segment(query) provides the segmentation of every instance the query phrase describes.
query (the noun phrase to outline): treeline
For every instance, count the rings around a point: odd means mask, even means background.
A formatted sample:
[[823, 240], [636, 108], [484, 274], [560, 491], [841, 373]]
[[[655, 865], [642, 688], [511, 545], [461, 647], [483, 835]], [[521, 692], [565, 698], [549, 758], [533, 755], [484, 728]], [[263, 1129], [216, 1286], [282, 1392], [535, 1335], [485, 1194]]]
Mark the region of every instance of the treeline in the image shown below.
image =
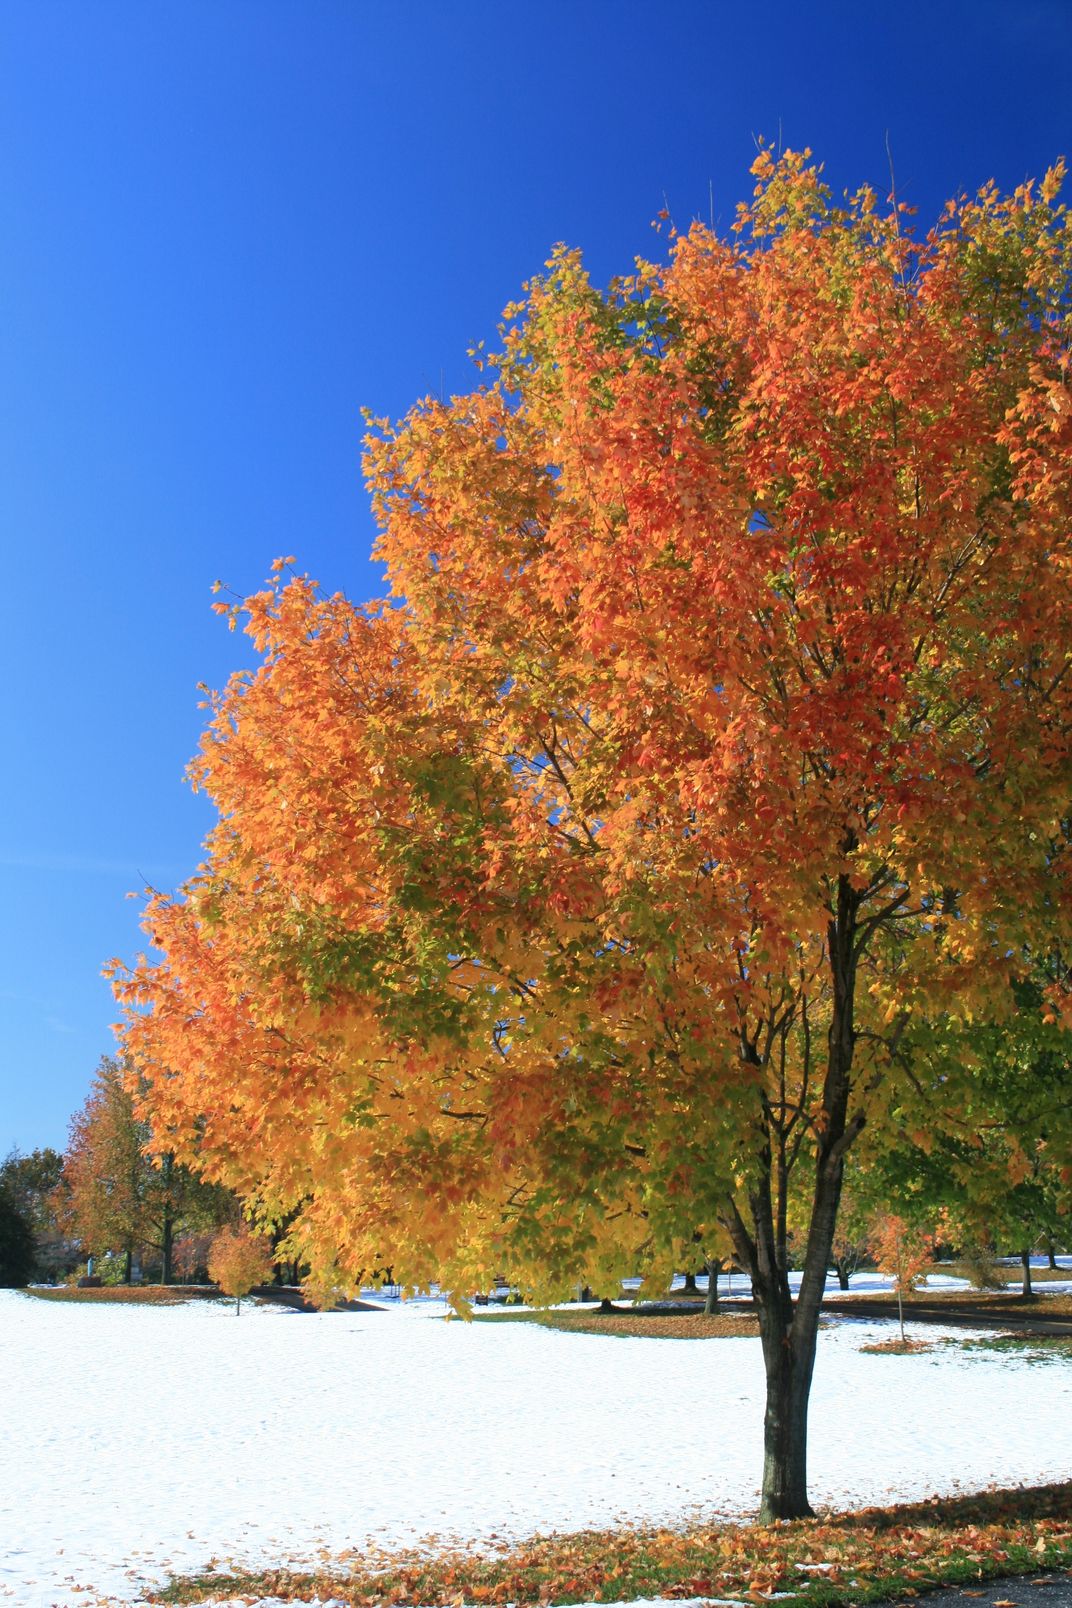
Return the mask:
[[13, 1151], [0, 1166], [0, 1287], [15, 1287], [82, 1276], [112, 1284], [142, 1279], [165, 1284], [206, 1278], [212, 1243], [222, 1230], [242, 1223], [241, 1203], [231, 1190], [204, 1180], [188, 1167], [177, 1163], [166, 1145], [135, 1114], [133, 1098], [118, 1060], [105, 1056], [96, 1071], [86, 1101], [72, 1119], [65, 1154], [43, 1147], [26, 1156]]

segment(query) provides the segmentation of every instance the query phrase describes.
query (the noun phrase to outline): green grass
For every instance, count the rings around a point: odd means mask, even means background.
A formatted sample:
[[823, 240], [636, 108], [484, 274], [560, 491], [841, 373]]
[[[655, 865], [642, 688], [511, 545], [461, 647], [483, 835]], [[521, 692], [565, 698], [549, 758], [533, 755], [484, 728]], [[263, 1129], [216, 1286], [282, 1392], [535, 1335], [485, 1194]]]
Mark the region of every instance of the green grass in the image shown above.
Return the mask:
[[949, 1344], [958, 1344], [962, 1349], [972, 1351], [988, 1351], [1026, 1355], [1028, 1360], [1041, 1361], [1060, 1359], [1072, 1360], [1072, 1338], [1064, 1336], [1032, 1334], [997, 1334], [987, 1337], [945, 1342]]

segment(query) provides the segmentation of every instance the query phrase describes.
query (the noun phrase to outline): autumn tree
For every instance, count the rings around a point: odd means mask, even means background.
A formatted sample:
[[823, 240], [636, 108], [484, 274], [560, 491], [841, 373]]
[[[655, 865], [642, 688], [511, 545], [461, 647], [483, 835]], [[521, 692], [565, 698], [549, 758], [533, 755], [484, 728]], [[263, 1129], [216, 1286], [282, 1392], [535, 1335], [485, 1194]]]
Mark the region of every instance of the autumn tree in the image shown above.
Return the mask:
[[[1041, 185], [956, 199], [923, 238], [866, 188], [837, 206], [806, 155], [762, 153], [730, 239], [696, 224], [656, 263], [599, 292], [564, 248], [514, 309], [476, 391], [372, 425], [365, 461], [394, 599], [360, 608], [287, 574], [230, 613], [262, 657], [218, 696], [192, 779], [220, 809], [203, 867], [176, 897], [152, 896], [145, 925], [165, 959], [116, 974], [142, 1106], [186, 1160], [241, 1192], [268, 1226], [295, 1212], [288, 1241], [321, 1288], [344, 1288], [387, 1256], [404, 1283], [482, 1289], [500, 1268], [547, 1295], [648, 1268], [656, 1288], [719, 1230], [753, 1280], [767, 1374], [762, 1515], [806, 1514], [807, 1405], [846, 1155], [864, 1128], [890, 1124], [908, 1076], [902, 1044], [914, 1020], [998, 1011], [1010, 976], [1069, 946], [1070, 568], [1069, 224], [1055, 169]], [[794, 1190], [806, 1194], [799, 1294], [789, 1288], [789, 1207]], [[1064, 1010], [1066, 976], [1056, 973], [1048, 1008]]]
[[272, 1278], [273, 1265], [270, 1247], [265, 1237], [252, 1234], [246, 1224], [222, 1228], [212, 1241], [208, 1253], [208, 1270], [210, 1278], [225, 1293], [236, 1298], [236, 1315], [240, 1315], [241, 1300], [255, 1285], [266, 1282]]
[[868, 1244], [879, 1270], [890, 1278], [897, 1298], [901, 1345], [907, 1344], [904, 1325], [904, 1297], [914, 1292], [926, 1274], [933, 1255], [933, 1237], [896, 1213], [882, 1213], [873, 1220], [870, 1230]]
[[203, 1228], [217, 1225], [235, 1213], [234, 1198], [177, 1162], [168, 1141], [155, 1141], [150, 1123], [136, 1113], [132, 1090], [124, 1080], [121, 1064], [106, 1056], [101, 1062], [84, 1105], [71, 1121], [69, 1142], [55, 1196], [58, 1220], [93, 1254], [115, 1249], [124, 1257], [126, 1282], [130, 1282], [135, 1253], [150, 1248], [160, 1256], [162, 1284], [172, 1282], [174, 1236], [179, 1225]]
[[1072, 1063], [1066, 1034], [1040, 1009], [1054, 968], [1037, 964], [1033, 973], [1005, 989], [1005, 1006], [998, 1021], [942, 1017], [917, 1022], [902, 1044], [911, 1071], [893, 1119], [868, 1153], [870, 1192], [898, 1199], [900, 1211], [926, 1222], [940, 1210], [959, 1245], [996, 1246], [1021, 1255], [1024, 1296], [1031, 1296], [1030, 1253], [1066, 1232], [1072, 1203]]
[[871, 1193], [860, 1178], [845, 1174], [836, 1227], [831, 1249], [832, 1265], [842, 1291], [849, 1291], [851, 1275], [857, 1271], [869, 1248], [868, 1242], [874, 1207], [868, 1203]]

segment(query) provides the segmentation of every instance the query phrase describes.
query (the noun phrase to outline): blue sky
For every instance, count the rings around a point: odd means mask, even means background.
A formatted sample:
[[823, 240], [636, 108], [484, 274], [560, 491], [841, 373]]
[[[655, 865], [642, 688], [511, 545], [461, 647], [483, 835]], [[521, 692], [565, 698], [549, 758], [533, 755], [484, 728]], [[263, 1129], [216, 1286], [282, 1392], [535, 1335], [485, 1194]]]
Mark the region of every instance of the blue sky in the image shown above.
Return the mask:
[[710, 210], [726, 225], [747, 189], [755, 135], [815, 149], [835, 187], [887, 186], [887, 130], [901, 193], [929, 218], [947, 195], [993, 176], [1006, 188], [1072, 150], [1072, 2], [1058, 0], [915, 0], [865, 7], [848, 0], [716, 0], [399, 3], [255, 0], [0, 0], [0, 530], [4, 542], [0, 970], [0, 1149], [61, 1143], [100, 1056], [110, 1051], [114, 1007], [100, 965], [141, 948], [135, 889], [176, 884], [195, 867], [210, 811], [182, 782], [201, 727], [197, 683], [219, 684], [244, 658], [243, 644], [210, 613], [212, 581], [251, 591], [284, 552], [330, 587], [363, 599], [381, 591], [359, 461], [362, 406], [395, 415], [428, 390], [464, 390], [475, 380], [465, 355], [561, 239], [582, 248], [598, 281], [661, 249], [649, 222], [665, 203], [679, 226]]

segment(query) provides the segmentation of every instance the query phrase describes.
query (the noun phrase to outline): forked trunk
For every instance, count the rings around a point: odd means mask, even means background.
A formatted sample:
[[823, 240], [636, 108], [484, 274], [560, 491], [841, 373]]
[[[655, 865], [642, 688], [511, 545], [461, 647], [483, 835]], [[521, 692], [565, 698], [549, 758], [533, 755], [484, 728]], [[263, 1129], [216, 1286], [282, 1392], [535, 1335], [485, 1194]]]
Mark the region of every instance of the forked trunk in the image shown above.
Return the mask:
[[[812, 1516], [807, 1494], [807, 1418], [821, 1306], [832, 1255], [846, 1152], [863, 1125], [863, 1113], [848, 1117], [855, 1035], [853, 1022], [856, 961], [856, 915], [861, 898], [845, 874], [838, 878], [836, 913], [827, 928], [833, 999], [815, 1157], [814, 1189], [801, 1279], [796, 1301], [791, 1296], [788, 1274], [786, 1219], [788, 1172], [784, 1158], [785, 1130], [779, 1131], [777, 1110], [762, 1097], [757, 1173], [747, 1201], [751, 1223], [746, 1223], [735, 1200], [729, 1202], [724, 1222], [733, 1237], [738, 1257], [748, 1269], [760, 1326], [766, 1375], [763, 1482], [759, 1519], [764, 1523]], [[753, 1043], [742, 1040], [742, 1058], [763, 1065]], [[855, 847], [855, 840], [848, 837], [845, 850]]]

